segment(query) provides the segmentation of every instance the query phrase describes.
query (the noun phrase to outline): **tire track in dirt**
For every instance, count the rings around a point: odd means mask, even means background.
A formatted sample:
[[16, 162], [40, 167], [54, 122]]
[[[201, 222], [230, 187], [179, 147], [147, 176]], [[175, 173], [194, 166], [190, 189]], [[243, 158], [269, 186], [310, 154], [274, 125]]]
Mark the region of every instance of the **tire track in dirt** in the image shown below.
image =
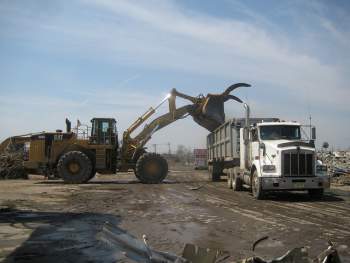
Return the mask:
[[[232, 202], [230, 199], [234, 199], [235, 195], [233, 192], [229, 193], [230, 190], [226, 189], [222, 189], [222, 185], [208, 185], [208, 191], [215, 195], [208, 195], [209, 198], [214, 199], [227, 205], [231, 205], [226, 209], [231, 209], [231, 211], [235, 211], [241, 215], [260, 221], [268, 221], [272, 219], [275, 224], [281, 226], [280, 222], [286, 222], [303, 225], [313, 225], [325, 229], [325, 232], [333, 235], [343, 233], [342, 237], [346, 237], [350, 235], [350, 227], [347, 227], [348, 220], [343, 224], [334, 222], [326, 217], [333, 217], [333, 219], [339, 220], [339, 218], [345, 219], [348, 218], [343, 212], [338, 210], [338, 215], [334, 215], [326, 213], [319, 213], [323, 209], [302, 203], [295, 204], [285, 203], [281, 204], [275, 201], [268, 201], [259, 202], [259, 205], [263, 208], [260, 213], [247, 209], [243, 209], [239, 207], [250, 207], [249, 202], [258, 202], [249, 197], [240, 202]], [[271, 205], [283, 211], [283, 213], [274, 211], [271, 211]], [[228, 200], [216, 197], [216, 195], [222, 195], [230, 198]], [[304, 213], [300, 213], [300, 210], [307, 212], [314, 212], [311, 216]], [[331, 224], [334, 228], [329, 228]], [[241, 196], [237, 196], [235, 197], [242, 198]], [[340, 216], [344, 214], [344, 218]], [[230, 207], [235, 205], [235, 208]], [[321, 203], [326, 205], [328, 203]], [[283, 226], [287, 226], [282, 224]]]

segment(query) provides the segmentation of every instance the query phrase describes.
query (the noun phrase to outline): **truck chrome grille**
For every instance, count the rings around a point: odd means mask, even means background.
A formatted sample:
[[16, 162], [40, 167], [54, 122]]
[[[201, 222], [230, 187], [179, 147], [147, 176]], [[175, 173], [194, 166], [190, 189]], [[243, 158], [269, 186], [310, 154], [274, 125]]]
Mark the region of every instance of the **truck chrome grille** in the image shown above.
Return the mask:
[[283, 168], [283, 175], [286, 176], [313, 176], [314, 174], [314, 154], [312, 153], [305, 153], [289, 152], [283, 154], [282, 166]]

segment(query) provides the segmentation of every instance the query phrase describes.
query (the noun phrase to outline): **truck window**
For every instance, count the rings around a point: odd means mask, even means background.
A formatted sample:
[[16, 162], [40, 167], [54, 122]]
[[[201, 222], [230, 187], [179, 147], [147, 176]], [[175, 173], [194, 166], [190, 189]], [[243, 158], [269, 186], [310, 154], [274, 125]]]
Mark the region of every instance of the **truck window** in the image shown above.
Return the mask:
[[281, 139], [294, 140], [298, 140], [301, 138], [300, 133], [300, 128], [299, 126], [287, 125], [274, 125], [270, 126], [261, 126], [260, 129], [260, 136], [262, 140], [277, 140]]

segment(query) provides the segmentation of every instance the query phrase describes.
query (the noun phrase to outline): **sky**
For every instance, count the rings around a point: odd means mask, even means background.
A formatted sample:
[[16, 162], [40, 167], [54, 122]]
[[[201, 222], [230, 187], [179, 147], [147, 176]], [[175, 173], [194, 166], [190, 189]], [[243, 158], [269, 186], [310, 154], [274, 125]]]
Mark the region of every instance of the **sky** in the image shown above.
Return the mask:
[[[156, 106], [172, 88], [194, 96], [210, 93], [220, 93], [231, 84], [239, 82], [250, 83], [252, 87], [239, 89], [233, 93], [251, 106], [252, 115], [258, 117], [276, 117], [286, 120], [293, 120], [307, 124], [310, 114], [317, 129], [317, 141], [319, 146], [325, 140], [334, 148], [350, 148], [350, 88], [350, 2], [337, 0], [331, 1], [298, 0], [288, 1], [182, 0], [126, 0], [51, 0], [0, 0], [0, 140], [16, 134], [64, 129], [66, 116], [74, 123], [78, 119], [87, 125], [92, 117], [116, 117], [119, 134], [123, 132], [128, 126], [151, 106]], [[195, 124], [189, 116], [155, 133], [149, 145], [171, 143], [174, 149], [179, 143], [194, 148], [205, 148], [208, 131]], [[244, 112], [241, 104], [232, 101], [225, 104], [227, 119], [243, 116]], [[168, 110], [165, 104], [158, 112], [158, 116]], [[186, 101], [178, 101], [178, 105], [184, 105]]]

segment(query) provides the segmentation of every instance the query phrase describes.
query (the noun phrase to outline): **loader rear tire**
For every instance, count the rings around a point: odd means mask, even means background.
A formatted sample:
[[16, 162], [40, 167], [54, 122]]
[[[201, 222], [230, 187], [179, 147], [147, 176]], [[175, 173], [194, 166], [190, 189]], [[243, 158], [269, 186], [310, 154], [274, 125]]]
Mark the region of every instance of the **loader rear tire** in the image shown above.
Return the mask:
[[78, 184], [85, 183], [92, 178], [92, 163], [88, 156], [82, 152], [78, 151], [70, 151], [61, 156], [57, 165], [57, 169], [59, 176], [63, 179], [65, 183], [70, 184]]
[[140, 183], [149, 184], [156, 184], [160, 183], [166, 178], [168, 171], [168, 166], [167, 162], [161, 155], [154, 153], [145, 153], [138, 159], [136, 164], [135, 171], [135, 176], [142, 182]]

